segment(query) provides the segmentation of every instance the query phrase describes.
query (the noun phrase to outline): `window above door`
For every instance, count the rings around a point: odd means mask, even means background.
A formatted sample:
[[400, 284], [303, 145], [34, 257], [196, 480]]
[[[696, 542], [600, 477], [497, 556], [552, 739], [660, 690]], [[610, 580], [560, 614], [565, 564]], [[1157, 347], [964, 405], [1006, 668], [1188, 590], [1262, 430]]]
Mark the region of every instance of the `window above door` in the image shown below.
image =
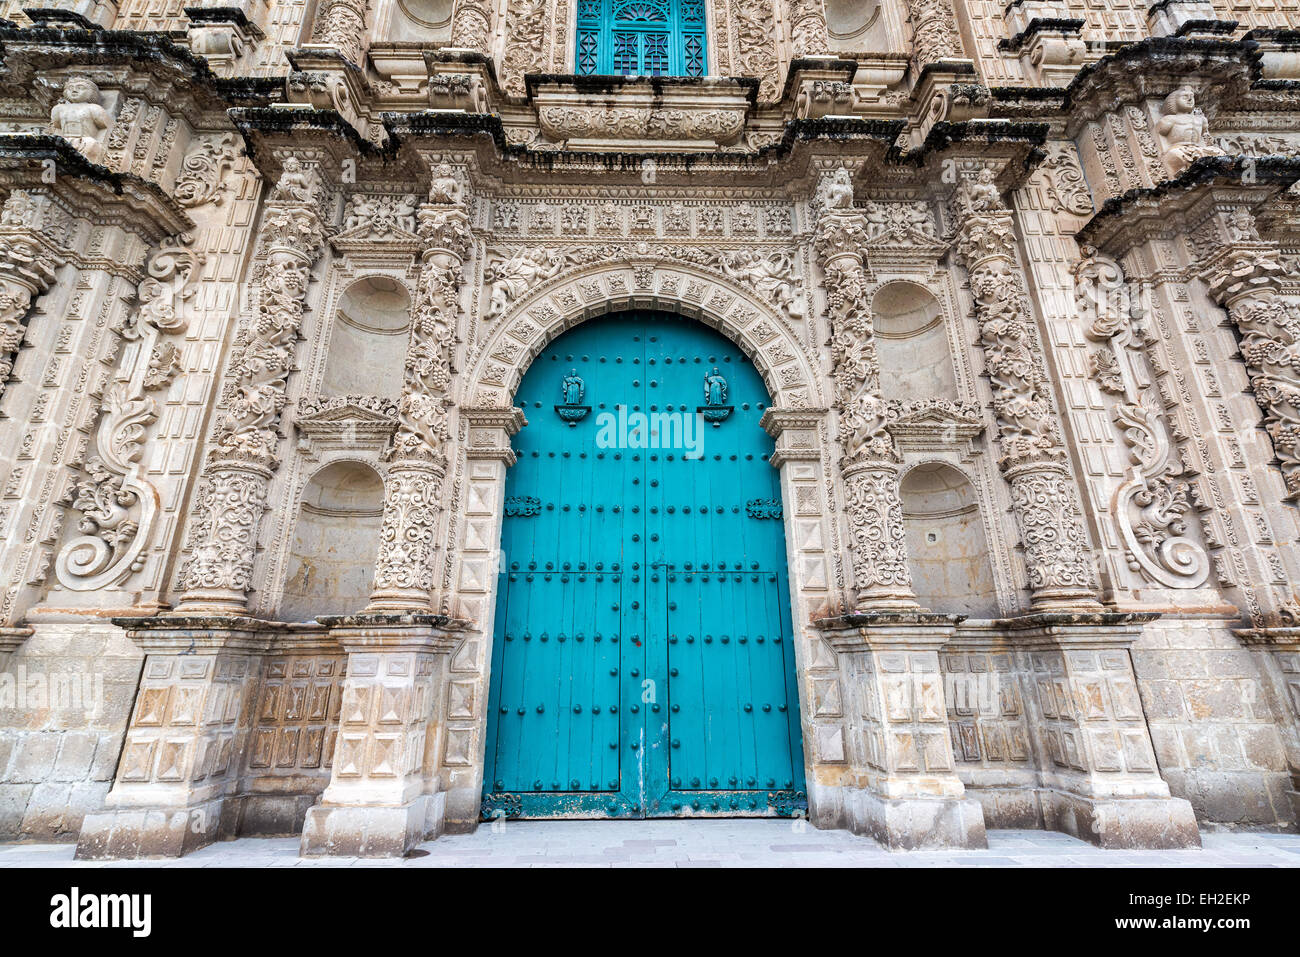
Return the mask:
[[578, 0], [578, 11], [575, 71], [582, 75], [704, 76], [707, 72], [705, 0]]

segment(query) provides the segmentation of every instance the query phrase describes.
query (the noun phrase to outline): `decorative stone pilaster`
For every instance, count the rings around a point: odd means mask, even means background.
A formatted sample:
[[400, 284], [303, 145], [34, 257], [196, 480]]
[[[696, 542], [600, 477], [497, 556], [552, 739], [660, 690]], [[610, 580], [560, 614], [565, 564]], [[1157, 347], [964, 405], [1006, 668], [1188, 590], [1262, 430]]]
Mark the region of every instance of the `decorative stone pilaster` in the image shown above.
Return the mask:
[[106, 810], [85, 816], [75, 855], [80, 859], [177, 857], [211, 843], [223, 834], [233, 835], [235, 811], [227, 804], [239, 777], [241, 758], [252, 723], [253, 702], [260, 660], [278, 626], [242, 617], [173, 617], [115, 620], [145, 651], [144, 669], [113, 786], [106, 799]]
[[1218, 210], [1209, 226], [1217, 246], [1202, 270], [1210, 295], [1225, 308], [1241, 335], [1240, 352], [1250, 378], [1254, 396], [1264, 414], [1264, 427], [1271, 437], [1290, 501], [1300, 500], [1300, 373], [1296, 366], [1296, 353], [1300, 346], [1300, 319], [1280, 291], [1285, 273], [1277, 243], [1260, 239], [1252, 211], [1245, 205]]
[[991, 383], [1001, 451], [998, 464], [1010, 486], [1012, 507], [1020, 534], [1032, 603], [1037, 607], [1096, 606], [1097, 583], [1091, 552], [1083, 525], [1077, 490], [1070, 474], [1058, 416], [1051, 400], [1045, 366], [1026, 306], [1028, 299], [1016, 253], [1011, 214], [1001, 198], [992, 168], [980, 166], [976, 172], [965, 170], [952, 207], [957, 229], [954, 251], [969, 274], [976, 318]]
[[354, 64], [362, 65], [365, 56], [368, 0], [323, 0], [316, 16], [312, 38], [313, 43], [334, 48]]
[[82, 515], [77, 525], [79, 534], [67, 540], [56, 556], [55, 569], [60, 585], [74, 591], [93, 591], [121, 583], [143, 564], [142, 554], [155, 530], [162, 495], [148, 476], [149, 466], [144, 460], [146, 428], [159, 418], [159, 405], [155, 394], [165, 390], [180, 370], [180, 347], [167, 337], [182, 335], [188, 326], [190, 307], [201, 269], [202, 257], [186, 246], [188, 235], [176, 244], [162, 244], [149, 261], [146, 278], [136, 287], [137, 308], [113, 327], [121, 342], [122, 358], [103, 397], [102, 410], [96, 430], [93, 456], [85, 463], [75, 489], [71, 507]]
[[983, 814], [979, 803], [968, 798], [956, 772], [938, 653], [964, 616], [875, 612], [817, 621], [815, 625], [837, 653], [846, 695], [851, 780], [843, 798], [847, 825], [853, 832], [868, 835], [893, 850], [938, 847], [981, 848], [987, 846]]
[[440, 834], [445, 810], [437, 772], [441, 758], [440, 703], [445, 682], [446, 658], [463, 623], [428, 615], [363, 615], [354, 617], [321, 619], [348, 654], [331, 779], [319, 802], [307, 812], [301, 843], [302, 856], [400, 857], [417, 844]]
[[1062, 831], [1106, 848], [1175, 848], [1200, 846], [1199, 832], [1190, 802], [1170, 796], [1169, 787], [1160, 775], [1128, 649], [1154, 614], [1049, 613], [1008, 620], [1004, 624], [1019, 655], [1030, 733], [1037, 756], [1040, 786], [1039, 797], [1045, 828]]
[[180, 609], [243, 610], [251, 580], [258, 530], [265, 508], [269, 480], [279, 465], [278, 451], [280, 413], [286, 402], [286, 385], [302, 320], [311, 266], [322, 250], [326, 229], [321, 217], [321, 187], [317, 173], [290, 155], [265, 210], [254, 274], [259, 277], [256, 309], [240, 330], [218, 408], [218, 419], [205, 472], [206, 488], [200, 498], [194, 552], [181, 577], [183, 592]]
[[55, 276], [54, 265], [43, 256], [39, 238], [31, 234], [25, 225], [21, 206], [32, 201], [27, 191], [15, 190], [7, 197], [0, 215], [0, 398], [2, 398], [13, 370], [15, 357], [25, 334], [25, 323], [33, 301], [50, 288]]
[[435, 543], [446, 464], [445, 447], [449, 437], [449, 388], [451, 380], [451, 347], [458, 316], [463, 257], [471, 240], [462, 190], [449, 165], [443, 164], [434, 173], [429, 199], [418, 211], [418, 231], [424, 241], [421, 272], [414, 304], [397, 431], [383, 458], [391, 463], [386, 481], [384, 513], [369, 610], [426, 609], [433, 607]]
[[917, 607], [907, 560], [905, 531], [898, 487], [898, 465], [901, 461], [894, 440], [886, 427], [897, 406], [879, 397], [879, 372], [873, 326], [866, 299], [866, 266], [862, 249], [868, 238], [866, 217], [853, 207], [853, 189], [849, 171], [841, 168], [823, 176], [818, 188], [819, 215], [813, 246], [824, 275], [830, 330], [839, 444], [844, 455], [839, 465], [846, 490], [846, 510], [850, 527], [849, 546], [854, 573], [854, 609]]

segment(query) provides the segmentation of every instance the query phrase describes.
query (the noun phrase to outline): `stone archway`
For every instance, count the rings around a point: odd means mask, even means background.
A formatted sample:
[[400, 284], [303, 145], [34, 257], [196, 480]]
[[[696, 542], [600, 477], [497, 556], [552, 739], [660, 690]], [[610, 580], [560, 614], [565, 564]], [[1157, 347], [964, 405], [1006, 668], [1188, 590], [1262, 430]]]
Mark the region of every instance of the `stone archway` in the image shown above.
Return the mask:
[[448, 539], [454, 546], [454, 602], [458, 613], [479, 623], [476, 634], [464, 639], [451, 658], [443, 781], [449, 827], [466, 826], [478, 816], [483, 772], [485, 716], [505, 475], [513, 459], [509, 438], [521, 423], [510, 402], [526, 368], [549, 342], [568, 329], [598, 315], [631, 308], [652, 308], [696, 319], [719, 330], [751, 359], [774, 401], [763, 426], [778, 439], [773, 463], [780, 471], [810, 817], [821, 826], [837, 826], [842, 814], [839, 788], [845, 761], [842, 695], [836, 658], [826, 643], [806, 625], [843, 590], [838, 531], [830, 504], [834, 484], [824, 452], [830, 445], [824, 402], [830, 390], [800, 339], [800, 331], [777, 308], [740, 283], [693, 264], [667, 260], [630, 260], [568, 271], [528, 291], [477, 339], [468, 356], [459, 410], [464, 460], [456, 466], [463, 483]]

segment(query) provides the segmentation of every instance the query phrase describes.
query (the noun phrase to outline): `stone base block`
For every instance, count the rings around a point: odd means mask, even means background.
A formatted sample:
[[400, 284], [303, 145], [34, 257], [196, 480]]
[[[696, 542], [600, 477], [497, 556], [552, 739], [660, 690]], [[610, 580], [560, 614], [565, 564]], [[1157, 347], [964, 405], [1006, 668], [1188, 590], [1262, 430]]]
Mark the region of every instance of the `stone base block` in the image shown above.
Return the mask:
[[886, 799], [867, 790], [853, 790], [845, 794], [845, 811], [849, 829], [855, 833], [869, 836], [891, 850], [906, 850], [942, 848], [979, 849], [988, 848], [983, 812], [978, 802], [970, 799], [943, 798], [927, 799]]
[[[400, 857], [420, 843], [441, 831], [441, 818], [437, 811], [430, 808], [433, 798], [423, 794], [408, 804], [397, 806], [372, 806], [317, 805], [308, 810], [302, 834], [300, 856]], [[431, 827], [431, 815], [436, 819]]]
[[1289, 790], [1285, 792], [1291, 806], [1293, 818], [1296, 824], [1300, 824], [1300, 790]]
[[1040, 793], [1045, 828], [1066, 833], [1104, 848], [1172, 849], [1201, 847], [1200, 834], [1191, 804], [1180, 798], [1091, 799], [1059, 792], [1044, 791]]
[[86, 815], [78, 839], [75, 857], [80, 860], [129, 859], [160, 857], [179, 857], [215, 842], [220, 836], [223, 801], [218, 799], [184, 808], [116, 808]]
[[318, 793], [301, 795], [247, 795], [241, 801], [238, 828], [238, 836], [275, 837], [301, 836], [308, 811], [320, 798]]
[[1043, 829], [1042, 811], [1036, 787], [979, 788], [967, 786], [966, 793], [968, 798], [978, 801], [984, 812], [985, 827], [1001, 829]]

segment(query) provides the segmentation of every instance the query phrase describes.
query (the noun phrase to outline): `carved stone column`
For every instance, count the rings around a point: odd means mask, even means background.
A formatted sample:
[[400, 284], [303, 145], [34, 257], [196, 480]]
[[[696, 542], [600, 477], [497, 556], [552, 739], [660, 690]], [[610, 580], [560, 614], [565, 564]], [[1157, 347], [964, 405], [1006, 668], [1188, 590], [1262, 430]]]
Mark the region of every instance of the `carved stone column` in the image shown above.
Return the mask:
[[315, 20], [312, 38], [312, 43], [333, 47], [354, 64], [361, 65], [364, 61], [367, 44], [367, 29], [366, 16], [368, 8], [368, 0], [323, 0]]
[[259, 237], [256, 309], [240, 330], [219, 405], [217, 425], [205, 472], [206, 485], [197, 506], [200, 511], [193, 554], [182, 575], [181, 610], [206, 609], [236, 611], [245, 609], [251, 581], [258, 530], [265, 509], [269, 480], [278, 466], [279, 420], [305, 305], [310, 268], [321, 251], [326, 229], [320, 215], [320, 183], [314, 170], [307, 170], [292, 156], [284, 160], [284, 171], [268, 202]]
[[825, 16], [825, 0], [788, 0], [786, 11], [790, 48], [793, 58], [829, 55], [828, 31]]
[[856, 833], [867, 834], [891, 849], [938, 847], [986, 848], [984, 817], [979, 803], [967, 797], [956, 771], [938, 651], [951, 638], [962, 616], [876, 612], [819, 621], [815, 624], [836, 651], [846, 692], [851, 779], [844, 801], [848, 827]]
[[1271, 437], [1290, 500], [1300, 500], [1300, 372], [1296, 367], [1295, 355], [1300, 346], [1300, 324], [1280, 291], [1284, 272], [1277, 243], [1260, 240], [1252, 213], [1245, 205], [1217, 212], [1210, 228], [1219, 228], [1219, 247], [1203, 271], [1212, 298], [1224, 307], [1241, 334], [1240, 352], [1250, 378], [1254, 396], [1264, 414], [1264, 427]]
[[460, 185], [446, 164], [435, 171], [430, 197], [418, 212], [419, 231], [424, 241], [421, 272], [412, 317], [398, 427], [384, 458], [391, 463], [386, 481], [384, 513], [369, 610], [426, 609], [433, 607], [435, 544], [446, 465], [445, 446], [449, 436], [447, 403], [451, 374], [451, 346], [458, 314], [463, 257], [470, 241], [467, 215]]
[[211, 843], [224, 834], [232, 837], [235, 815], [227, 805], [239, 775], [241, 759], [250, 730], [259, 662], [272, 637], [267, 623], [239, 617], [173, 617], [116, 620], [145, 651], [144, 669], [113, 786], [106, 799], [106, 810], [85, 816], [75, 853], [79, 859], [177, 857]]
[[483, 0], [456, 0], [452, 23], [451, 43], [453, 47], [485, 53], [489, 51], [492, 28], [492, 18], [491, 5]]
[[444, 796], [440, 793], [438, 769], [441, 760], [440, 703], [445, 682], [446, 657], [456, 642], [448, 620], [438, 615], [364, 615], [351, 618], [323, 618], [348, 655], [330, 784], [306, 816], [300, 849], [302, 856], [399, 857], [425, 839], [438, 836], [442, 829]]
[[872, 321], [865, 298], [866, 272], [862, 248], [867, 239], [866, 217], [853, 208], [853, 190], [849, 172], [842, 168], [824, 176], [817, 191], [820, 213], [813, 245], [824, 275], [838, 418], [838, 440], [843, 453], [840, 468], [846, 491], [850, 555], [854, 572], [854, 609], [917, 607], [908, 565], [898, 477], [900, 457], [886, 426], [895, 407], [879, 397], [879, 372]]
[[938, 62], [964, 58], [964, 53], [951, 0], [908, 0], [908, 18], [913, 32], [913, 57], [919, 67]]
[[6, 201], [5, 210], [0, 212], [0, 399], [4, 395], [14, 364], [14, 358], [23, 340], [27, 315], [34, 300], [46, 291], [54, 280], [54, 267], [40, 255], [39, 246], [22, 226], [6, 225], [10, 203], [26, 201], [27, 193], [15, 190]]
[[1092, 555], [1083, 525], [1077, 490], [1069, 471], [1058, 417], [1052, 402], [1043, 359], [1026, 306], [1028, 299], [1015, 249], [1011, 214], [1001, 198], [991, 169], [982, 167], [959, 186], [953, 209], [958, 228], [954, 251], [967, 270], [992, 389], [1002, 455], [998, 464], [1011, 489], [1012, 506], [1022, 542], [1029, 587], [1034, 607], [1096, 607], [1097, 584]]

